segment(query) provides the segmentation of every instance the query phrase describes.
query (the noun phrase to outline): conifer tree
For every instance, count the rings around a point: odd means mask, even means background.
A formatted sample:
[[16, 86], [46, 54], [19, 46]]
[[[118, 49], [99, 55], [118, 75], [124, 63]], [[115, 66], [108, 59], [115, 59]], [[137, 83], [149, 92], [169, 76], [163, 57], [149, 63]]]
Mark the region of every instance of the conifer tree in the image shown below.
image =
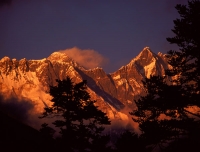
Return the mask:
[[45, 112], [43, 113], [43, 117], [46, 117], [50, 115], [56, 116], [57, 120], [53, 122], [54, 126], [60, 128], [61, 138], [57, 144], [58, 146], [58, 150], [63, 150], [62, 149], [70, 151], [96, 151], [100, 149], [105, 151], [107, 148], [107, 144], [109, 140], [109, 136], [101, 134], [104, 130], [104, 125], [108, 125], [111, 123], [105, 113], [100, 110], [94, 105], [95, 101], [91, 101], [89, 93], [86, 90], [87, 86], [85, 80], [79, 83], [75, 84], [72, 81], [69, 76], [65, 80], [56, 80], [58, 84], [57, 86], [50, 86], [50, 95], [53, 97], [51, 101], [53, 102], [52, 107], [45, 108]]
[[[132, 112], [133, 120], [139, 123], [139, 126], [142, 132], [141, 138], [145, 139], [147, 145], [151, 145], [152, 149], [159, 146], [160, 149], [166, 148], [164, 145], [169, 147], [169, 141], [174, 141], [171, 143], [176, 143], [185, 137], [194, 142], [197, 147], [200, 143], [199, 136], [200, 136], [199, 132], [200, 128], [199, 121], [200, 116], [196, 113], [192, 112], [187, 109], [190, 106], [200, 106], [200, 60], [200, 22], [200, 0], [188, 1], [188, 6], [179, 4], [175, 7], [182, 18], [174, 20], [174, 27], [173, 31], [175, 36], [167, 39], [171, 44], [178, 44], [179, 50], [172, 50], [167, 53], [168, 62], [171, 66], [171, 69], [166, 70], [166, 76], [152, 76], [148, 79], [147, 77], [143, 83], [146, 88], [146, 96], [142, 97], [137, 101], [136, 100], [137, 109]], [[171, 83], [167, 82], [169, 77], [171, 77]], [[181, 145], [186, 146], [187, 144]]]
[[191, 100], [192, 104], [199, 104], [198, 100], [199, 102], [200, 96], [199, 98], [200, 90], [200, 36], [199, 38], [200, 30], [200, 1], [198, 0], [193, 0], [188, 2], [188, 6], [178, 4], [176, 7], [181, 17], [182, 18], [174, 20], [174, 29], [171, 30], [174, 32], [175, 36], [171, 38], [167, 38], [167, 41], [171, 43], [172, 44], [177, 44], [179, 48], [179, 50], [173, 50], [169, 51], [167, 55], [168, 59], [168, 63], [172, 66], [172, 69], [166, 71], [166, 74], [171, 76], [175, 76], [176, 74], [176, 79], [174, 82], [181, 85], [185, 91], [186, 89], [187, 93], [189, 93], [192, 99]]
[[117, 139], [116, 144], [115, 142], [116, 152], [123, 152], [121, 151], [132, 152], [134, 151], [139, 152], [144, 152], [145, 150], [144, 144], [143, 143], [139, 138], [137, 134], [131, 131], [127, 130], [125, 130], [125, 131], [121, 133], [119, 137]]

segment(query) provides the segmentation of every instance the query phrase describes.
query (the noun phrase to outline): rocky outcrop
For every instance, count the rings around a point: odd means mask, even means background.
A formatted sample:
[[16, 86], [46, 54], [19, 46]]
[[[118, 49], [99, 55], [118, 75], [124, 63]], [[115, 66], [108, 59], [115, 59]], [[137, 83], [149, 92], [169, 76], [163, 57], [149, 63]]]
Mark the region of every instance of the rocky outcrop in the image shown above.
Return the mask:
[[26, 98], [30, 100], [35, 104], [35, 108], [37, 112], [42, 112], [44, 107], [51, 104], [50, 100], [51, 98], [48, 93], [49, 89], [49, 86], [56, 85], [56, 79], [64, 79], [69, 75], [75, 83], [79, 82], [83, 80], [87, 80], [88, 90], [90, 94], [92, 99], [97, 101], [96, 104], [103, 111], [107, 113], [110, 118], [115, 119], [123, 119], [127, 117], [120, 111], [126, 106], [134, 107], [134, 100], [138, 98], [144, 91], [142, 80], [146, 77], [150, 77], [150, 75], [164, 75], [164, 69], [168, 68], [168, 65], [163, 54], [159, 53], [158, 55], [154, 53], [146, 46], [137, 57], [132, 59], [129, 64], [123, 66], [115, 72], [110, 74], [106, 74], [102, 68], [98, 68], [92, 69], [87, 70], [81, 66], [68, 56], [64, 53], [60, 52], [56, 52], [52, 53], [49, 57], [39, 60], [26, 60], [25, 58], [20, 60], [12, 59], [5, 57], [0, 60], [0, 92], [5, 98], [9, 98], [10, 96], [14, 96], [18, 98]]

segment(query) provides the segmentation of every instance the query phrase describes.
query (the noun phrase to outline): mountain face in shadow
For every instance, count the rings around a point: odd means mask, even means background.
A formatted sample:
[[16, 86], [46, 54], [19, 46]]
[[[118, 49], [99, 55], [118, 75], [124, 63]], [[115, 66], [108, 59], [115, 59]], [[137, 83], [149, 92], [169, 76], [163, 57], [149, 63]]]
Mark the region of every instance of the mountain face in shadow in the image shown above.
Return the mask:
[[62, 52], [54, 52], [49, 57], [39, 60], [29, 60], [25, 59], [18, 60], [5, 57], [0, 60], [0, 93], [6, 98], [14, 97], [20, 99], [28, 99], [32, 103], [35, 114], [43, 112], [44, 107], [51, 105], [51, 97], [49, 94], [49, 86], [56, 85], [56, 79], [64, 79], [68, 76], [76, 83], [80, 82], [83, 80], [87, 80], [88, 90], [91, 96], [92, 100], [97, 100], [96, 104], [104, 113], [105, 111], [111, 120], [123, 120], [128, 118], [127, 114], [121, 111], [126, 107], [135, 108], [134, 100], [144, 93], [144, 88], [141, 81], [146, 77], [153, 75], [163, 75], [168, 66], [164, 56], [160, 53], [156, 54], [151, 51], [148, 47], [145, 47], [138, 56], [132, 59], [129, 64], [123, 66], [118, 70], [113, 73], [106, 74], [102, 68], [86, 69]]
[[53, 149], [53, 145], [54, 141], [55, 140], [47, 138], [44, 136], [38, 131], [32, 128], [13, 118], [6, 114], [0, 109], [0, 118], [1, 122], [0, 129], [0, 146], [1, 144], [0, 150], [3, 151], [9, 151], [7, 152], [16, 151], [20, 151], [24, 152], [27, 151], [31, 152], [47, 150], [51, 150]]

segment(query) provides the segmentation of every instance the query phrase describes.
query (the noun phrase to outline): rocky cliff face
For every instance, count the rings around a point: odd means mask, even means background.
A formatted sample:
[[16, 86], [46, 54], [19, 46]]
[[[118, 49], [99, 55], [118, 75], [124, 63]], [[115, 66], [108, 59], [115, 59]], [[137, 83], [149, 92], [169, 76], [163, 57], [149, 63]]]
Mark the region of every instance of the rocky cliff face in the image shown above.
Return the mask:
[[113, 73], [109, 74], [105, 74], [102, 69], [97, 69], [88, 71], [87, 74], [88, 75], [92, 78], [101, 89], [112, 96], [117, 99], [125, 105], [130, 105], [128, 106], [134, 107], [134, 100], [136, 100], [139, 96], [143, 94], [144, 90], [143, 83], [142, 85], [142, 80], [146, 77], [150, 78], [150, 75], [164, 75], [165, 69], [169, 68], [165, 58], [165, 57], [162, 53], [158, 53], [158, 55], [152, 52], [149, 47], [145, 47], [136, 58], [133, 58], [130, 63], [126, 65], [121, 67], [120, 69]]
[[111, 76], [114, 82], [117, 89], [117, 98], [125, 104], [134, 104], [134, 99], [137, 99], [144, 91], [142, 81], [145, 77], [149, 78], [151, 74], [152, 75], [164, 75], [164, 69], [168, 68], [167, 62], [165, 60], [161, 55], [157, 55], [152, 52], [148, 47], [145, 47], [137, 57], [131, 60], [131, 62], [125, 66], [122, 67], [117, 71], [111, 74]]
[[32, 60], [20, 59], [22, 60], [10, 59], [9, 57], [5, 57], [0, 60], [0, 93], [6, 98], [13, 96], [19, 98], [25, 98], [30, 100], [34, 103], [36, 112], [41, 113], [43, 110], [44, 106], [52, 105], [50, 101], [51, 97], [48, 93], [50, 85], [56, 85], [56, 79], [65, 79], [67, 75], [70, 76], [75, 83], [79, 82], [83, 80], [87, 80], [88, 84], [88, 90], [92, 98], [98, 101], [96, 103], [102, 111], [106, 112], [111, 119], [128, 119], [128, 116], [120, 111], [126, 106], [134, 107], [134, 100], [138, 98], [138, 96], [142, 94], [144, 90], [141, 80], [142, 80], [146, 77], [150, 77], [150, 75], [164, 75], [164, 69], [168, 68], [168, 65], [163, 56], [160, 52], [158, 55], [153, 53], [147, 46], [141, 52], [136, 58], [132, 59], [130, 63], [122, 67], [115, 72], [110, 74], [106, 74], [102, 68], [98, 68], [87, 70], [78, 64], [72, 59], [65, 54], [60, 52], [56, 52], [52, 53], [49, 57], [39, 60]]

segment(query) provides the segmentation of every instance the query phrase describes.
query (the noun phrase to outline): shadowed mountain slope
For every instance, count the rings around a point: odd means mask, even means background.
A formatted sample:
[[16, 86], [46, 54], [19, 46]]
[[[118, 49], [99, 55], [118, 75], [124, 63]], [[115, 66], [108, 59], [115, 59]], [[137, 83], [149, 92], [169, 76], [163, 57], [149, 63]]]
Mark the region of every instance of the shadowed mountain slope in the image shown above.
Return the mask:
[[12, 151], [26, 151], [32, 152], [45, 150], [51, 150], [53, 147], [53, 143], [54, 143], [53, 139], [49, 139], [45, 137], [38, 131], [29, 126], [28, 126], [13, 118], [6, 114], [0, 109], [0, 118], [1, 122], [0, 129], [0, 150], [11, 152]]
[[121, 111], [127, 106], [133, 108], [134, 108], [135, 104], [134, 100], [144, 93], [144, 88], [141, 81], [146, 77], [153, 75], [163, 75], [165, 70], [168, 66], [164, 56], [160, 53], [156, 54], [151, 51], [149, 47], [145, 47], [138, 56], [134, 58], [126, 65], [122, 67], [114, 73], [106, 74], [102, 68], [86, 69], [62, 52], [54, 52], [49, 57], [39, 60], [28, 60], [24, 59], [18, 60], [5, 57], [0, 60], [0, 93], [6, 98], [14, 97], [20, 99], [28, 99], [33, 105], [36, 113], [38, 114], [42, 112], [44, 107], [51, 105], [51, 96], [48, 94], [49, 90], [49, 86], [56, 85], [56, 79], [60, 79], [62, 80], [69, 76], [75, 84], [83, 80], [87, 80], [88, 90], [92, 99], [93, 100], [97, 100], [96, 104], [102, 112], [106, 112], [110, 119], [126, 120], [128, 116]]

